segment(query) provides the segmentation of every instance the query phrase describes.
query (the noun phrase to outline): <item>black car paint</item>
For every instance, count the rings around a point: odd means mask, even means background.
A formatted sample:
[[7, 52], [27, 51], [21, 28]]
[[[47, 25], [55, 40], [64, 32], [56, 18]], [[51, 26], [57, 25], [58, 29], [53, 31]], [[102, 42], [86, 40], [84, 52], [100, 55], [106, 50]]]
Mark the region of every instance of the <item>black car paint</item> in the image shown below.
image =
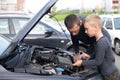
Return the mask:
[[46, 13], [47, 11], [48, 13], [50, 9], [50, 5], [52, 7], [55, 3], [57, 0], [52, 0], [54, 1], [49, 1], [36, 15], [31, 19], [29, 20], [28, 24], [24, 25], [26, 26], [22, 28], [18, 33], [17, 35], [16, 33], [16, 35], [13, 39], [10, 45], [6, 51], [5, 50], [4, 54], [1, 55], [2, 57], [3, 58], [9, 55], [10, 55], [10, 51], [13, 51], [15, 47], [17, 47], [18, 44], [23, 41], [26, 36], [27, 36], [30, 31], [40, 20]]
[[[33, 55], [34, 51], [32, 50], [38, 49], [40, 48], [40, 50], [41, 52], [41, 48], [43, 49], [45, 49], [44, 47], [37, 47], [32, 45], [24, 44], [23, 41], [24, 39], [32, 29], [39, 21], [45, 14], [46, 13], [47, 13], [49, 9], [50, 11], [50, 7], [52, 7], [55, 3], [58, 0], [51, 0], [42, 8], [43, 9], [39, 11], [28, 23], [29, 24], [26, 24], [24, 28], [20, 30], [18, 34], [12, 39], [11, 43], [8, 47], [3, 54], [0, 55], [0, 62], [4, 67], [3, 67], [1, 66], [0, 67], [0, 74], [1, 72], [0, 79], [1, 79], [18, 80], [16, 79], [23, 80], [31, 80], [29, 79], [36, 80], [48, 80], [46, 79], [53, 80], [87, 80], [92, 79], [90, 80], [95, 80], [97, 79], [102, 80], [100, 74], [89, 74], [89, 72], [87, 71], [79, 72], [84, 74], [80, 75], [79, 76], [77, 72], [77, 75], [70, 76], [66, 75], [44, 75], [46, 74], [40, 75], [40, 74], [38, 75], [26, 73], [20, 73], [10, 72], [5, 69], [6, 66], [10, 64], [15, 64], [11, 62], [17, 62], [15, 61], [20, 59], [17, 64], [19, 65], [23, 65], [24, 62], [21, 61], [25, 61], [26, 63], [26, 57], [30, 57], [30, 58], [33, 56], [26, 56], [29, 55]], [[51, 51], [52, 49], [54, 54], [54, 50], [58, 52], [58, 53], [54, 55], [58, 56], [61, 56], [62, 53], [64, 57], [69, 54], [69, 56], [71, 52], [65, 51], [67, 50], [59, 49], [53, 49], [47, 48], [47, 49]], [[15, 67], [18, 68], [21, 70], [21, 68], [19, 68], [23, 66], [17, 66], [19, 67]], [[52, 55], [53, 56], [52, 54], [48, 52], [48, 54]], [[67, 68], [69, 67], [62, 65]], [[36, 67], [34, 66], [32, 67], [30, 68], [32, 68]], [[45, 59], [47, 58], [43, 56]], [[66, 56], [65, 60], [67, 58]], [[8, 68], [7, 68], [8, 70], [10, 69]], [[39, 54], [38, 56], [40, 57]], [[9, 65], [12, 66], [14, 65]], [[53, 59], [52, 61], [54, 61]], [[92, 72], [94, 72], [93, 70]], [[46, 51], [45, 52], [46, 54]], [[58, 55], [59, 54], [61, 55]], [[18, 64], [19, 63], [21, 64]]]
[[16, 73], [7, 71], [5, 68], [0, 65], [0, 80], [77, 80], [80, 78], [78, 77], [72, 77], [65, 75], [64, 76], [58, 75], [50, 75], [52, 76], [48, 75], [49, 76], [42, 75], [38, 75], [26, 73]]
[[[68, 49], [72, 44], [70, 39], [70, 35], [69, 34], [65, 32], [65, 33], [58, 30], [54, 29], [51, 25], [47, 24], [48, 22], [46, 24], [46, 21], [39, 21], [39, 23], [37, 24], [43, 25], [46, 30], [47, 30], [45, 34], [29, 34], [24, 41], [26, 43], [37, 45], [49, 47], [53, 47], [53, 48], [57, 47], [65, 49]], [[15, 28], [15, 24], [14, 26], [13, 22], [14, 24], [13, 19], [20, 19], [18, 20], [22, 19], [21, 20], [23, 19], [29, 21], [29, 20], [31, 17], [27, 14], [22, 13], [24, 14], [19, 14], [15, 13], [17, 14], [11, 13], [7, 13], [9, 14], [4, 14], [3, 16], [3, 13], [0, 17], [1, 21], [3, 19], [8, 19], [9, 33], [4, 33], [3, 35], [7, 36], [8, 37], [12, 38], [14, 37], [16, 33]], [[61, 27], [59, 26], [57, 25], [57, 27]]]
[[[54, 29], [50, 26], [44, 23], [40, 22], [41, 24], [45, 25], [47, 29], [45, 30], [47, 30], [45, 34], [30, 34], [26, 37], [25, 42], [26, 43], [37, 45], [49, 47], [55, 48], [56, 47], [66, 49], [73, 44], [69, 45], [66, 44], [70, 43], [70, 39], [66, 37], [64, 33], [62, 32], [60, 32]], [[71, 37], [68, 35], [67, 35], [67, 36]]]

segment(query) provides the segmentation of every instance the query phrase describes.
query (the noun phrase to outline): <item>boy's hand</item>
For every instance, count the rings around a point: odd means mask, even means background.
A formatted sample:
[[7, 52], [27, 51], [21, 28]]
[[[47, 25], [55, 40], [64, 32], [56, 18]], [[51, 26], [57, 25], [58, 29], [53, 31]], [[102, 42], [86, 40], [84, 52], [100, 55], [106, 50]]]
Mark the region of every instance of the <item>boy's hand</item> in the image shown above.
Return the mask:
[[89, 55], [86, 53], [82, 52], [82, 59], [88, 59], [86, 60], [90, 59], [90, 55]]

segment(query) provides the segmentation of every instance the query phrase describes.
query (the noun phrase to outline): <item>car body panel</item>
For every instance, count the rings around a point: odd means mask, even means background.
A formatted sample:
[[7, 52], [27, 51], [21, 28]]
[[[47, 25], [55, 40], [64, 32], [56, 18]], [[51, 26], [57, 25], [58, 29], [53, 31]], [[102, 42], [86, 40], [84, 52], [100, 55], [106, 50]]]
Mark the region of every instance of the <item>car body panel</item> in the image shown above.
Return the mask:
[[35, 26], [39, 21], [57, 1], [58, 0], [51, 0], [32, 18], [12, 39], [5, 37], [2, 35], [0, 35], [1, 41], [6, 42], [7, 46], [3, 44], [5, 43], [0, 42], [0, 49], [1, 49], [5, 46], [5, 47], [1, 53], [0, 54], [0, 70], [1, 76], [0, 74], [0, 79], [19, 80], [31, 80], [29, 79], [36, 80], [75, 80], [95, 80], [97, 79], [102, 80], [102, 78], [100, 74], [98, 72], [96, 68], [96, 67], [89, 69], [77, 67], [72, 66], [72, 58], [74, 54], [73, 52], [70, 52], [63, 49], [55, 48], [47, 48], [43, 46], [33, 45], [27, 44], [23, 42], [24, 39]]
[[[8, 51], [13, 51], [13, 50], [25, 37], [30, 31], [37, 23], [37, 21], [38, 23], [40, 19], [48, 12], [49, 12], [50, 8], [50, 5], [52, 7], [55, 3], [57, 0], [52, 0], [54, 1], [49, 1], [36, 15], [31, 19], [27, 22], [30, 24], [25, 24], [23, 28], [17, 33], [19, 34], [16, 34], [16, 35], [13, 39], [10, 45], [7, 50], [6, 50], [4, 54], [0, 55], [4, 57], [1, 58], [7, 57], [5, 56], [10, 55], [10, 52]], [[13, 46], [11, 48], [11, 45], [15, 45]]]
[[16, 73], [10, 72], [5, 69], [3, 69], [5, 68], [0, 65], [0, 75], [1, 73], [0, 78], [2, 80], [77, 80], [81, 78], [77, 77], [71, 77], [66, 75], [60, 76], [62, 75], [50, 75], [52, 76], [48, 75], [39, 75], [31, 74], [27, 73], [29, 74], [23, 73]]
[[[16, 47], [15, 43], [11, 44], [10, 44], [12, 41], [12, 39], [7, 38], [1, 35], [0, 34], [0, 39], [1, 41], [6, 41], [7, 43], [7, 45], [5, 45], [5, 42], [3, 43], [4, 45], [0, 46], [0, 49], [2, 49], [2, 46], [5, 46], [6, 51], [10, 52], [12, 54], [6, 54], [3, 52], [0, 53], [1, 54], [0, 57], [0, 63], [1, 63], [0, 67], [0, 71], [1, 75], [0, 74], [0, 79], [5, 79], [16, 80], [14, 79], [25, 80], [23, 79], [27, 80], [31, 79], [35, 80], [33, 79], [45, 80], [49, 79], [50, 80], [81, 80], [85, 79], [86, 80], [90, 79], [93, 80], [98, 79], [102, 80], [101, 75], [95, 71], [95, 72], [93, 71], [95, 70], [91, 71], [86, 70], [80, 73], [81, 76], [77, 75], [79, 74], [72, 75], [74, 76], [65, 75], [61, 75], [60, 73], [55, 75], [50, 73], [48, 74], [49, 73], [44, 73], [44, 72], [41, 74], [36, 72], [39, 72], [39, 69], [35, 69], [41, 67], [39, 66], [40, 67], [34, 66], [39, 64], [33, 63], [31, 67], [29, 66], [24, 67], [20, 66], [27, 61], [28, 61], [29, 57], [31, 61], [32, 57], [31, 55], [35, 55], [32, 53], [35, 52], [34, 49], [38, 49], [41, 48], [40, 53], [43, 52], [43, 57], [45, 53], [46, 56], [47, 53], [51, 54], [50, 56], [48, 55], [50, 58], [51, 60], [53, 55], [54, 57], [54, 55], [51, 51], [55, 52], [57, 51], [58, 53], [57, 54], [55, 53], [56, 56], [60, 56], [62, 52], [62, 57], [63, 55], [63, 53], [66, 57], [69, 53], [69, 55], [73, 55], [73, 53], [67, 51], [62, 49], [52, 49], [51, 48], [49, 53], [49, 51], [45, 51], [45, 52], [44, 54], [44, 51], [41, 50], [44, 49], [44, 48], [43, 46], [33, 46], [22, 43], [19, 43]], [[8, 71], [12, 67], [14, 67], [14, 71], [12, 72]], [[64, 64], [63, 66], [67, 68], [68, 69], [72, 69], [72, 66], [71, 68]], [[7, 66], [7, 67], [8, 70], [6, 70], [4, 67]], [[43, 58], [47, 59], [47, 55], [46, 57]], [[45, 48], [46, 49], [45, 50], [49, 49], [49, 48]], [[57, 58], [53, 58], [56, 60], [57, 60]], [[1, 66], [4, 64], [4, 66], [3, 68], [3, 66]], [[59, 68], [61, 67], [56, 66]], [[66, 60], [65, 63], [67, 63]], [[45, 65], [48, 66], [48, 64]], [[49, 70], [49, 69], [50, 68], [46, 69]], [[8, 48], [6, 47], [9, 46]], [[77, 71], [78, 73], [78, 68]], [[38, 52], [37, 54], [39, 54]], [[30, 73], [29, 71], [30, 69]], [[4, 39], [6, 40], [3, 40]], [[11, 51], [12, 50], [14, 51]], [[30, 63], [31, 65], [31, 62]], [[58, 78], [60, 79], [57, 79]]]
[[[52, 48], [57, 47], [65, 49], [64, 48], [66, 49], [72, 45], [72, 43], [70, 41], [70, 34], [66, 28], [67, 27], [63, 26], [59, 27], [61, 26], [57, 24], [59, 23], [54, 23], [56, 22], [48, 18], [44, 18], [40, 20], [34, 28], [29, 34], [24, 41], [26, 43], [37, 45], [49, 47], [54, 47]], [[25, 13], [4, 13], [6, 14], [1, 14], [0, 17], [1, 25], [0, 26], [0, 30], [2, 30], [0, 33], [1, 33], [6, 36], [12, 38], [15, 36], [24, 25], [24, 23], [25, 25], [28, 20], [29, 22], [29, 19], [33, 17], [33, 14]], [[7, 24], [8, 22], [8, 25], [4, 25], [6, 26], [3, 28], [2, 29], [3, 25], [2, 24]], [[7, 30], [3, 30], [5, 28]], [[48, 33], [52, 32], [51, 33], [51, 34]], [[56, 44], [51, 44], [54, 43]], [[9, 20], [6, 20], [7, 19]]]

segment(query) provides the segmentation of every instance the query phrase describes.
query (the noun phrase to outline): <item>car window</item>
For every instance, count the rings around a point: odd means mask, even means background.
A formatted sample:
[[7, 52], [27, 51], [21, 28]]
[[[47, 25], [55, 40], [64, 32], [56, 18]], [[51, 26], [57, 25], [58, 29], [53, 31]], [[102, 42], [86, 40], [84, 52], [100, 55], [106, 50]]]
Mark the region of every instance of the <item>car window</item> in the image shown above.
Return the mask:
[[[15, 30], [17, 34], [20, 30], [25, 24], [29, 19], [21, 18], [17, 19], [19, 18], [15, 19], [12, 19], [13, 23], [13, 25], [15, 26]], [[34, 30], [30, 30], [32, 31], [28, 34], [43, 34], [47, 31], [45, 31], [45, 26], [42, 24], [38, 23], [33, 29]]]
[[9, 34], [9, 30], [8, 19], [0, 19], [0, 33], [3, 34]]
[[20, 30], [25, 24], [29, 19], [25, 18], [20, 18], [18, 19], [17, 17], [16, 19], [12, 19], [13, 23], [16, 33], [18, 33]]
[[105, 28], [106, 27], [108, 29], [113, 29], [112, 24], [112, 19], [110, 18], [108, 18], [106, 22]]
[[44, 34], [46, 32], [45, 25], [44, 25], [40, 23], [38, 23], [30, 32], [29, 34]]
[[120, 18], [114, 18], [114, 23], [115, 29], [120, 29]]
[[0, 36], [0, 56], [1, 56], [3, 52], [7, 49], [10, 43], [8, 40]]

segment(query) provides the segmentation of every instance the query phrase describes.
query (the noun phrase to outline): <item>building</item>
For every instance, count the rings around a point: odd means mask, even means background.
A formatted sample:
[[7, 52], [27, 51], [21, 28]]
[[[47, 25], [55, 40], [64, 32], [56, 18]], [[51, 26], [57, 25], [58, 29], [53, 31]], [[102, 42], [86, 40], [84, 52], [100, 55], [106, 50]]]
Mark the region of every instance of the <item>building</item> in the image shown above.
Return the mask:
[[99, 2], [96, 0], [98, 3], [97, 2], [96, 6], [97, 4], [96, 9], [98, 5], [100, 5], [101, 3], [101, 5], [98, 9], [100, 10], [98, 11], [103, 11], [107, 13], [112, 12], [116, 12], [120, 11], [120, 0], [100, 0]]
[[24, 6], [25, 0], [0, 0], [0, 11], [23, 11], [24, 10]]
[[[98, 11], [104, 11], [109, 13], [110, 12], [115, 12], [119, 11], [120, 13], [120, 0], [79, 0], [79, 2], [80, 3], [76, 3], [78, 0], [72, 2], [71, 3], [70, 5], [70, 2], [68, 6], [67, 4], [66, 7], [70, 6], [71, 9], [75, 9], [76, 8], [80, 10], [80, 12], [90, 11], [94, 11], [93, 10], [100, 12]], [[0, 0], [0, 11], [24, 11], [25, 9], [25, 8], [26, 3], [24, 2], [28, 0]], [[73, 2], [75, 2], [76, 5], [73, 6], [75, 7], [71, 6], [73, 3]], [[65, 6], [64, 4], [64, 6], [60, 6], [64, 3], [60, 3], [62, 4], [58, 7], [61, 8]], [[86, 6], [86, 2], [90, 4], [88, 4]]]
[[119, 10], [119, 0], [112, 0], [112, 5], [113, 3], [112, 8], [112, 9], [114, 12]]
[[101, 11], [103, 11], [107, 13], [112, 12], [112, 0], [101, 0]]

